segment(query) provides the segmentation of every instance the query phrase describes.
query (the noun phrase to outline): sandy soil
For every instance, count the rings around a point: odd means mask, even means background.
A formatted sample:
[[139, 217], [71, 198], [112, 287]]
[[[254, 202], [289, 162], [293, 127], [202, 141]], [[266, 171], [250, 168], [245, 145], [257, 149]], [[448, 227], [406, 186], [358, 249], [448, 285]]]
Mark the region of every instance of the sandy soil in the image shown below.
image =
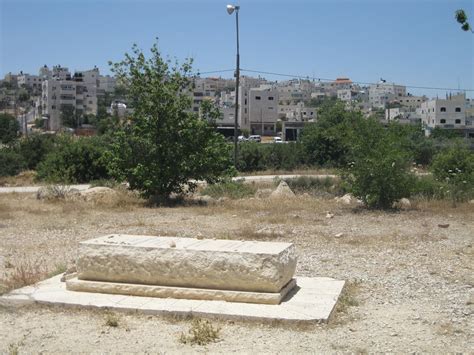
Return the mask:
[[[78, 201], [55, 202], [39, 201], [29, 194], [9, 194], [0, 197], [0, 273], [4, 279], [24, 263], [34, 264], [42, 272], [55, 272], [74, 262], [77, 242], [109, 233], [193, 236], [200, 234], [204, 237], [290, 241], [296, 244], [299, 253], [298, 276], [327, 276], [350, 281], [346, 301], [329, 325], [300, 327], [212, 321], [222, 328], [219, 341], [205, 346], [193, 346], [179, 343], [179, 335], [189, 329], [191, 321], [160, 318], [155, 316], [120, 314], [118, 328], [105, 326], [105, 312], [38, 307], [15, 309], [0, 309], [0, 351], [59, 353], [70, 352], [137, 352], [148, 353], [217, 352], [260, 353], [356, 352], [474, 352], [474, 287], [474, 205], [466, 204], [453, 208], [445, 202], [415, 203], [412, 209], [398, 212], [367, 211], [328, 200], [306, 196], [278, 201], [254, 198], [236, 201], [225, 201], [207, 206], [184, 206], [169, 208], [149, 208], [129, 197], [99, 203]], [[326, 217], [328, 211], [334, 214], [333, 218]]]

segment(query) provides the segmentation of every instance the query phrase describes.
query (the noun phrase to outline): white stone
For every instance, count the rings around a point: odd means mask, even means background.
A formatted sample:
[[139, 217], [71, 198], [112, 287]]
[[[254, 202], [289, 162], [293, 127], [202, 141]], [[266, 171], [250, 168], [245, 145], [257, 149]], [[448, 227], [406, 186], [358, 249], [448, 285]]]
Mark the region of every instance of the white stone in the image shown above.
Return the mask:
[[279, 184], [276, 190], [274, 191], [270, 194], [270, 198], [290, 198], [295, 197], [294, 193], [285, 181], [282, 180]]
[[78, 278], [83, 280], [133, 283], [149, 285], [188, 287], [226, 290], [260, 292], [277, 292], [292, 279], [296, 268], [296, 251], [294, 245], [290, 243], [244, 241], [216, 240], [190, 238], [119, 235], [111, 235], [80, 243], [77, 264]]
[[80, 196], [86, 200], [88, 201], [90, 200], [94, 200], [108, 198], [108, 197], [116, 195], [116, 191], [110, 188], [106, 187], [94, 187], [80, 192]]

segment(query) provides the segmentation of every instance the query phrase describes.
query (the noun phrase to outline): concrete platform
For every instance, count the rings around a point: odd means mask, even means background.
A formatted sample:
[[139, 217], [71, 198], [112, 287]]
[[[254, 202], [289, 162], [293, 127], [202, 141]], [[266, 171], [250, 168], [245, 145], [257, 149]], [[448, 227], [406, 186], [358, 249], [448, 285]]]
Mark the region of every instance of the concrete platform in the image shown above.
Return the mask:
[[159, 298], [83, 292], [78, 292], [66, 290], [66, 283], [60, 281], [61, 274], [32, 286], [28, 286], [11, 292], [0, 297], [0, 305], [8, 307], [37, 304], [72, 307], [104, 308], [116, 311], [127, 311], [161, 315], [193, 316], [222, 319], [249, 320], [268, 322], [279, 321], [283, 322], [312, 323], [327, 322], [334, 308], [345, 283], [344, 281], [321, 277], [312, 278], [302, 277], [296, 277], [297, 285], [279, 305], [240, 303], [222, 301], [190, 300], [167, 298]]

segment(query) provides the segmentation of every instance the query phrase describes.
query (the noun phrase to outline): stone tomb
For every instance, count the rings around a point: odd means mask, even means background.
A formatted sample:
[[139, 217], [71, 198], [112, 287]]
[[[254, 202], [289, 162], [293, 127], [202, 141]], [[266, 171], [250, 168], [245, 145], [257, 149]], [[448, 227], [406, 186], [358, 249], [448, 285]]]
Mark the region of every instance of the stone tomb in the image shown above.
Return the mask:
[[296, 285], [296, 281], [293, 277], [296, 269], [296, 250], [292, 243], [219, 240], [170, 237], [119, 235], [114, 234], [86, 241], [80, 243], [77, 264], [77, 275], [68, 278], [66, 285], [67, 290], [74, 291], [179, 299], [212, 300], [267, 304], [279, 304], [282, 300]]

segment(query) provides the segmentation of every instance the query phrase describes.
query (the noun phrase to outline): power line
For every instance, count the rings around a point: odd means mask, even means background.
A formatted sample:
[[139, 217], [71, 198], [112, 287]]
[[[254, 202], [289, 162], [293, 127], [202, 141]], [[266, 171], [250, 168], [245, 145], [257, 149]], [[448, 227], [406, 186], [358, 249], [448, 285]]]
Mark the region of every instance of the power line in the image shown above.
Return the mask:
[[234, 69], [227, 69], [223, 70], [218, 70], [202, 72], [198, 71], [193, 75], [199, 76], [205, 74], [223, 73], [226, 72], [233, 72], [236, 70]]
[[[306, 76], [287, 74], [263, 71], [246, 69], [241, 69], [242, 72], [246, 72], [259, 74], [279, 76], [293, 78], [304, 79], [308, 80], [310, 79], [329, 82], [335, 82], [337, 79], [332, 79], [322, 78], [311, 76]], [[422, 86], [406, 85], [402, 85], [408, 88], [418, 89], [435, 90], [458, 91], [470, 92], [474, 92], [474, 89], [458, 89], [454, 88], [432, 87]], [[356, 81], [352, 81], [352, 83], [363, 85], [374, 85], [378, 83], [364, 82]]]

